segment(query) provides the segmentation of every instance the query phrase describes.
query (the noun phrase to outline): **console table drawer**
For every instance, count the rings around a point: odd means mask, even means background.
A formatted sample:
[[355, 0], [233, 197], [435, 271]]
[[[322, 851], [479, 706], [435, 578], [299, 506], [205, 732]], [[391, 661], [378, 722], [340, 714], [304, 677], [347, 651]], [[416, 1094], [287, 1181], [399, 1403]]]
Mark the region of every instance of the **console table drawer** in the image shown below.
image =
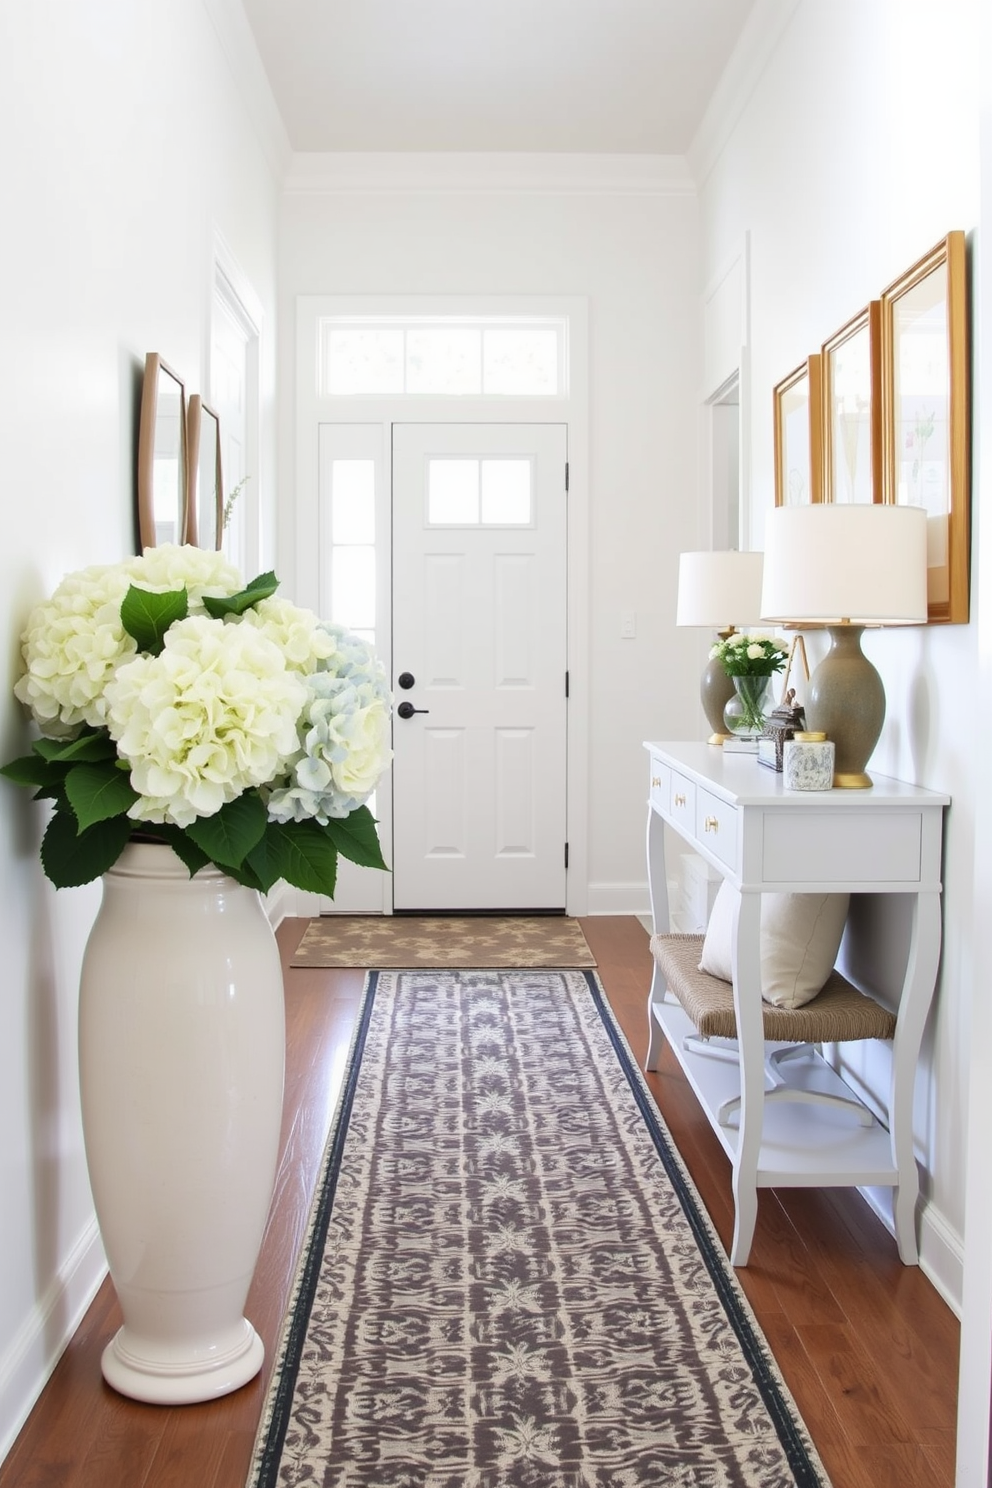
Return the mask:
[[737, 860], [737, 846], [738, 824], [736, 808], [699, 787], [696, 798], [695, 832], [696, 840], [711, 851], [730, 868], [735, 868]]
[[673, 769], [671, 773], [668, 806], [668, 812], [674, 824], [680, 829], [691, 835], [694, 829], [695, 821], [696, 786], [694, 782]]
[[650, 791], [650, 803], [653, 808], [662, 812], [667, 812], [669, 806], [671, 775], [670, 767], [662, 763], [656, 758], [652, 757], [651, 762]]
[[763, 824], [762, 879], [799, 884], [833, 880], [857, 883], [920, 883], [922, 868], [922, 818], [918, 812], [873, 812], [869, 807], [865, 810], [837, 812], [794, 811], [790, 815], [766, 813]]

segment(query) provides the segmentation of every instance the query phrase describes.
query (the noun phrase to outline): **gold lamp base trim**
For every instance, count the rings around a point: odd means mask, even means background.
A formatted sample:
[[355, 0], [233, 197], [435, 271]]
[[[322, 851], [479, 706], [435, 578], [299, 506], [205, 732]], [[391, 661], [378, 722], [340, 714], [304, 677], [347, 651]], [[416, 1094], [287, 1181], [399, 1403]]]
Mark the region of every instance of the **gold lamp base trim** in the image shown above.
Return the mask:
[[835, 773], [833, 780], [833, 787], [839, 789], [869, 789], [873, 787], [873, 782], [870, 776], [864, 772], [854, 772], [850, 773]]
[[713, 732], [707, 740], [708, 745], [721, 746], [727, 740], [733, 737], [730, 733]]

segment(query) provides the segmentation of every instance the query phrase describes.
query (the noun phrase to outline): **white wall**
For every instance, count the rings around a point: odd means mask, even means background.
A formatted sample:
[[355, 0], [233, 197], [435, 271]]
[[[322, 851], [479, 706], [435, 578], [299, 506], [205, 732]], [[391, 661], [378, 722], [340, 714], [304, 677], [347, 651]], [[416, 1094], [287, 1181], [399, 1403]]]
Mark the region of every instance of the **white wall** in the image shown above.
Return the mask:
[[[294, 299], [299, 294], [577, 295], [588, 299], [590, 387], [590, 694], [571, 701], [589, 716], [589, 904], [591, 911], [647, 908], [643, 847], [647, 768], [641, 740], [699, 734], [704, 722], [698, 703], [698, 677], [703, 665], [695, 634], [673, 630], [678, 552], [696, 546], [698, 335], [694, 287], [697, 270], [696, 203], [680, 182], [674, 191], [611, 176], [597, 163], [571, 160], [573, 183], [555, 186], [501, 160], [473, 162], [473, 181], [431, 186], [423, 173], [439, 170], [414, 158], [404, 167], [369, 158], [355, 187], [325, 186], [318, 163], [297, 156], [292, 176], [299, 186], [284, 197], [280, 246], [280, 491], [288, 498], [294, 484]], [[280, 501], [282, 552], [292, 551], [291, 498]], [[637, 639], [620, 640], [620, 611], [631, 606], [637, 613]]]
[[[30, 5], [0, 0], [0, 171], [4, 223], [0, 238], [0, 446], [3, 452], [3, 540], [0, 546], [3, 641], [0, 675], [0, 756], [6, 760], [27, 748], [28, 732], [11, 692], [18, 665], [18, 637], [28, 610], [68, 569], [117, 560], [133, 550], [134, 463], [141, 370], [146, 351], [157, 350], [186, 378], [189, 391], [200, 390], [206, 363], [214, 229], [219, 229], [265, 307], [271, 343], [274, 305], [275, 185], [258, 133], [238, 98], [214, 22], [201, 0], [172, 0], [168, 6], [133, 5], [132, 0], [48, 0]], [[43, 812], [13, 787], [0, 782], [0, 943], [4, 947], [0, 1039], [0, 1457], [4, 1453], [103, 1269], [81, 1143], [75, 1052], [77, 980], [82, 949], [99, 900], [99, 887], [52, 892], [37, 862]], [[272, 345], [262, 352], [269, 406], [264, 415], [268, 488], [262, 509], [272, 510]]]
[[[750, 249], [752, 547], [761, 548], [764, 515], [773, 502], [772, 387], [952, 228], [974, 234], [979, 214], [977, 67], [978, 6], [971, 0], [834, 0], [789, 0], [777, 8], [784, 27], [761, 72], [725, 95], [748, 101], [721, 129], [716, 106], [697, 140], [694, 158], [701, 180], [703, 284], [716, 275], [748, 234]], [[975, 624], [873, 633], [864, 644], [886, 682], [889, 715], [871, 767], [952, 795], [946, 833], [944, 955], [935, 1011], [928, 1027], [916, 1108], [916, 1132], [927, 1204], [923, 1230], [923, 1263], [948, 1296], [958, 1304], [965, 1195], [965, 1124], [974, 951], [974, 810], [985, 769], [969, 704], [976, 683], [977, 629]], [[884, 1086], [885, 1061], [859, 1064], [870, 1086]], [[898, 985], [899, 965], [880, 954], [873, 972]], [[888, 923], [875, 905], [877, 929]]]

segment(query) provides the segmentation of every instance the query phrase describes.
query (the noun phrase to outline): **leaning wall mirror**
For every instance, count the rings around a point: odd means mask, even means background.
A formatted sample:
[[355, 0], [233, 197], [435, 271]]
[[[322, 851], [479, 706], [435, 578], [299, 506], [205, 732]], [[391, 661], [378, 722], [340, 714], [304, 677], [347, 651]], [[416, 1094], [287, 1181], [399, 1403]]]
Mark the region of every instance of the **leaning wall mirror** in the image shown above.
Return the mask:
[[186, 535], [187, 493], [186, 401], [184, 384], [157, 353], [147, 353], [142, 390], [139, 435], [137, 483], [138, 489], [138, 535], [141, 548], [169, 543], [183, 543]]
[[195, 393], [189, 400], [187, 440], [188, 446], [188, 514], [185, 541], [202, 548], [217, 549], [221, 548], [223, 495], [219, 416]]

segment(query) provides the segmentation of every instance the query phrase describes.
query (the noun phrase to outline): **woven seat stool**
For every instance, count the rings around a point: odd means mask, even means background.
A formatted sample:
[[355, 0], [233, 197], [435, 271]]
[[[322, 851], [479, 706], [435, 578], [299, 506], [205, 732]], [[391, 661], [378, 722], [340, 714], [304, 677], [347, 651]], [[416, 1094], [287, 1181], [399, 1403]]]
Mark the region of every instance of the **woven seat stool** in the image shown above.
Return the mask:
[[[762, 1002], [763, 1031], [766, 1042], [795, 1046], [772, 1051], [766, 1059], [766, 1072], [772, 1084], [764, 1099], [821, 1103], [853, 1109], [864, 1126], [871, 1123], [871, 1115], [858, 1099], [791, 1088], [781, 1067], [791, 1058], [801, 1057], [817, 1045], [875, 1039], [892, 1040], [896, 1027], [896, 1015], [857, 988], [835, 969], [819, 994], [808, 1004], [791, 1010]], [[653, 935], [649, 946], [666, 989], [680, 1004], [697, 1031], [691, 1042], [696, 1051], [737, 1061], [736, 1047], [708, 1044], [712, 1039], [735, 1040], [737, 1034], [732, 985], [699, 969], [704, 936], [688, 934]], [[646, 1070], [656, 1069], [661, 1039], [660, 1027], [652, 1016]], [[740, 1105], [739, 1096], [723, 1102], [716, 1115], [723, 1124]]]

